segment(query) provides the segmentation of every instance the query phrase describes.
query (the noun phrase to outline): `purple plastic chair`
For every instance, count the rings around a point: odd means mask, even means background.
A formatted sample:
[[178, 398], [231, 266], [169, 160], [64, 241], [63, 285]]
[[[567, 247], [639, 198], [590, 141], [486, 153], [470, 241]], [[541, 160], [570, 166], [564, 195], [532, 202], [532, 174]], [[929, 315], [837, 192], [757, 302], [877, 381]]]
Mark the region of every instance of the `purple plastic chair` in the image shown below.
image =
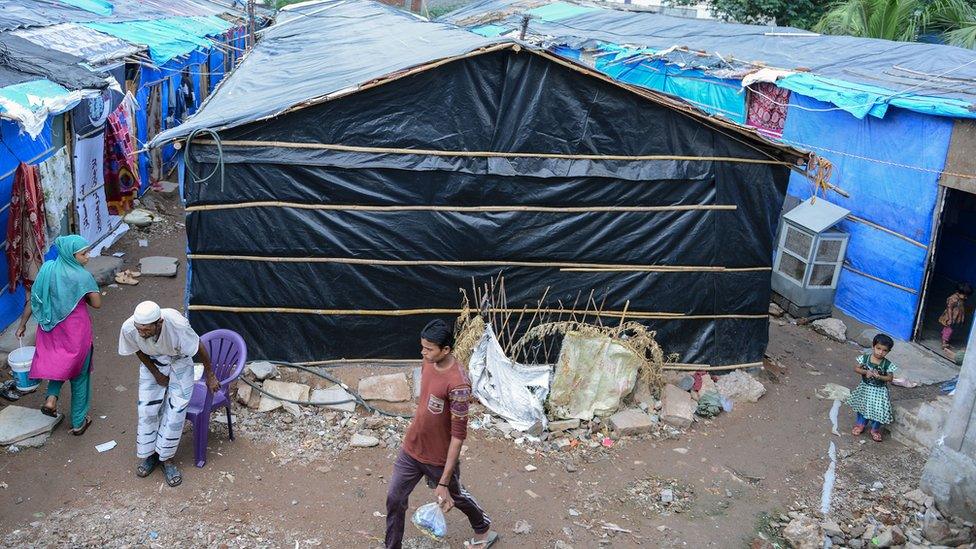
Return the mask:
[[229, 384], [241, 376], [247, 357], [247, 347], [242, 337], [232, 330], [220, 329], [204, 334], [200, 339], [209, 355], [214, 372], [220, 384], [220, 388], [215, 394], [209, 391], [203, 378], [196, 382], [191, 400], [188, 406], [187, 417], [193, 424], [195, 463], [198, 468], [205, 466], [209, 434], [209, 426], [211, 414], [216, 408], [225, 407], [230, 440], [234, 439], [231, 417], [231, 400], [229, 396]]

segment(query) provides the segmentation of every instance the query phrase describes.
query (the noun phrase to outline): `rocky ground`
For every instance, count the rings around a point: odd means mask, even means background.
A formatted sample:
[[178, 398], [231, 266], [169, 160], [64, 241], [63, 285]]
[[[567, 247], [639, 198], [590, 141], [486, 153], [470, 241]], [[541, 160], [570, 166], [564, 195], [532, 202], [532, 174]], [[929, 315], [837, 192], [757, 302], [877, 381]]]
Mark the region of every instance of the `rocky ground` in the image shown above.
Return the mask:
[[[973, 525], [939, 516], [929, 500], [916, 491], [924, 457], [890, 440], [880, 443], [850, 436], [851, 414], [842, 408], [836, 436], [827, 416], [832, 403], [814, 396], [827, 382], [852, 387], [851, 362], [860, 350], [856, 345], [834, 341], [786, 318], [771, 323], [768, 367], [753, 378], [703, 379], [701, 391], [693, 395], [686, 375], [671, 376], [670, 397], [642, 393], [624, 418], [554, 424], [551, 432], [528, 437], [476, 406], [461, 462], [464, 482], [489, 512], [503, 540], [495, 547], [788, 547], [823, 547], [824, 537], [834, 547], [910, 546], [968, 546]], [[178, 454], [186, 480], [176, 490], [166, 487], [159, 472], [140, 480], [134, 474], [135, 365], [115, 355], [118, 326], [140, 300], [151, 298], [178, 309], [182, 306], [185, 266], [175, 278], [143, 278], [137, 287], [106, 287], [105, 306], [95, 314], [94, 424], [83, 437], [71, 437], [63, 425], [40, 447], [0, 453], [0, 547], [373, 547], [382, 541], [388, 475], [408, 422], [357, 408], [353, 411], [314, 406], [261, 408], [260, 398], [235, 392], [233, 421], [236, 441], [229, 441], [225, 419], [213, 416], [207, 466], [192, 467], [192, 441], [187, 437]], [[178, 208], [166, 203], [156, 206], [167, 213], [160, 225], [131, 231], [110, 252], [123, 251], [125, 268], [136, 269], [140, 257], [152, 255], [184, 256]], [[281, 371], [262, 380], [250, 372], [247, 378], [262, 388], [303, 393], [306, 400], [336, 388], [314, 375]], [[448, 513], [449, 536], [443, 543], [433, 542], [408, 525], [405, 547], [436, 549], [461, 546], [469, 530], [461, 513]], [[742, 390], [732, 409], [709, 419], [695, 415], [701, 396], [721, 385], [735, 385]], [[410, 369], [367, 366], [328, 371], [347, 385], [361, 390], [360, 380], [378, 374], [402, 374]], [[819, 512], [830, 442], [836, 447], [836, 482], [827, 516]], [[376, 405], [392, 413], [411, 412], [412, 403], [375, 400]], [[421, 484], [411, 501], [411, 510], [429, 501], [430, 492]], [[23, 396], [17, 405], [39, 407], [41, 394]], [[412, 375], [406, 374], [396, 392], [413, 394]], [[119, 446], [101, 454], [93, 446], [114, 439]], [[765, 395], [748, 394], [757, 378], [763, 383]], [[927, 388], [898, 390], [926, 395]]]

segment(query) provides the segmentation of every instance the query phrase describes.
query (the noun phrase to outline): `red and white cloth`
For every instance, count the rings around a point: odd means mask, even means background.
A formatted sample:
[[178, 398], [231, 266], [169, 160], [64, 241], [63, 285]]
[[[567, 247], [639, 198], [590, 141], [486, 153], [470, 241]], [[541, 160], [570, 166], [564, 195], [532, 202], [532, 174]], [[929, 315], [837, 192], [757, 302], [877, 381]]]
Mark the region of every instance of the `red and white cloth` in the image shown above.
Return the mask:
[[20, 163], [15, 174], [10, 205], [6, 242], [6, 255], [8, 263], [8, 291], [13, 293], [21, 281], [29, 289], [43, 262], [43, 255], [46, 243], [44, 198], [37, 166]]

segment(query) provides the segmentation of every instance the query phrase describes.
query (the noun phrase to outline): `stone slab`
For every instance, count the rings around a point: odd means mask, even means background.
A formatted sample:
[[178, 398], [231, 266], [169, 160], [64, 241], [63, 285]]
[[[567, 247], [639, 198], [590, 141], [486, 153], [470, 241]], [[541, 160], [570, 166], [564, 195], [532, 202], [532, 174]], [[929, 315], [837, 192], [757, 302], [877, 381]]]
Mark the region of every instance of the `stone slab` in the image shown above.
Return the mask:
[[[312, 392], [310, 402], [337, 402], [345, 400], [352, 399], [352, 395], [339, 386], [336, 385], [329, 388], [316, 390]], [[355, 401], [342, 404], [328, 405], [323, 407], [333, 409], [347, 412], [351, 412], [355, 411], [356, 405]]]
[[104, 286], [110, 284], [115, 283], [115, 275], [123, 269], [124, 262], [122, 258], [111, 256], [99, 256], [90, 258], [85, 268], [88, 272], [92, 274], [96, 282], [100, 286]]
[[577, 418], [572, 419], [550, 421], [548, 424], [548, 430], [552, 433], [557, 433], [578, 428], [579, 428], [581, 421]]
[[[297, 383], [269, 380], [264, 382], [263, 387], [264, 391], [278, 397], [294, 400], [305, 401], [309, 400], [310, 386]], [[258, 409], [259, 413], [273, 410], [286, 404], [279, 400], [263, 394]]]
[[667, 383], [662, 390], [662, 406], [660, 416], [662, 421], [671, 425], [682, 428], [686, 428], [690, 426], [694, 419], [694, 414], [697, 408], [697, 405], [688, 393], [676, 386]]
[[655, 423], [649, 415], [637, 409], [630, 408], [618, 412], [612, 415], [608, 420], [611, 427], [614, 431], [620, 435], [628, 436], [647, 433], [653, 431]]
[[390, 402], [405, 402], [411, 400], [412, 393], [406, 375], [402, 373], [391, 374], [368, 377], [360, 380], [358, 387], [358, 391], [361, 397], [365, 400], [378, 400]]
[[173, 257], [157, 256], [151, 256], [140, 259], [140, 269], [142, 276], [159, 277], [176, 277], [179, 266], [179, 260]]
[[49, 433], [57, 423], [57, 419], [43, 414], [39, 409], [27, 408], [10, 404], [0, 412], [0, 445], [8, 445], [32, 438], [42, 434]]
[[735, 370], [733, 372], [720, 376], [717, 385], [720, 394], [725, 397], [737, 402], [757, 402], [761, 396], [765, 395], [766, 389], [762, 384], [752, 376], [740, 370]]

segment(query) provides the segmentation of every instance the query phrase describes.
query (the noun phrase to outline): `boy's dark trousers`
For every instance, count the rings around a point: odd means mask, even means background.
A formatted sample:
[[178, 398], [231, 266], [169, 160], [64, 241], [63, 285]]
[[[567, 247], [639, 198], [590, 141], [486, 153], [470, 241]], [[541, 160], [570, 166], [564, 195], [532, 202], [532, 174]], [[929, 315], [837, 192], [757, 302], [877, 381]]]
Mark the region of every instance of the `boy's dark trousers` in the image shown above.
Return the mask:
[[[394, 470], [389, 486], [387, 501], [387, 519], [385, 545], [387, 549], [400, 549], [404, 531], [406, 514], [410, 494], [421, 479], [425, 477], [436, 486], [445, 468], [425, 464], [414, 459], [401, 449], [394, 465]], [[467, 516], [476, 534], [483, 534], [489, 530], [491, 522], [488, 516], [471, 495], [460, 483], [460, 464], [458, 463], [453, 472], [448, 488], [455, 507]]]

